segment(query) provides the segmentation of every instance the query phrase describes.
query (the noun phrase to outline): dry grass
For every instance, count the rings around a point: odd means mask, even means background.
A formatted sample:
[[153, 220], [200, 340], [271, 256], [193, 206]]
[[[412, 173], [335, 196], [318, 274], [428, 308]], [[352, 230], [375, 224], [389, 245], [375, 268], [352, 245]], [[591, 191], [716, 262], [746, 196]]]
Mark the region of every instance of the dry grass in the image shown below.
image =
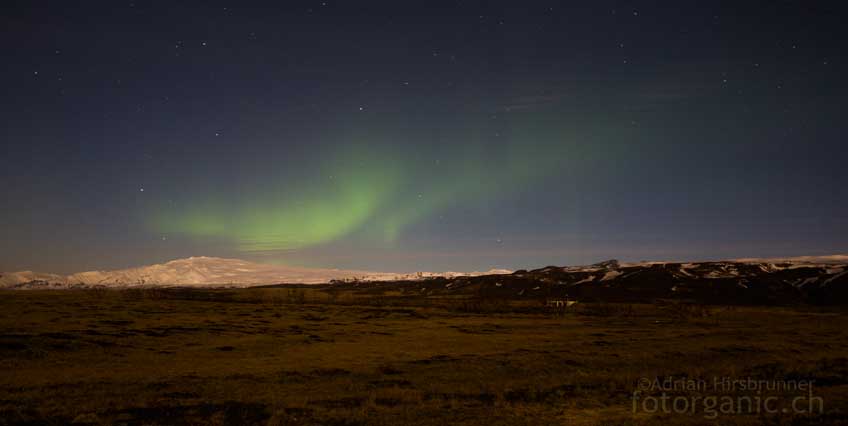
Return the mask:
[[5, 292], [0, 300], [0, 424], [190, 425], [213, 424], [296, 425], [422, 424], [513, 425], [564, 424], [709, 424], [699, 415], [663, 415], [632, 411], [632, 395], [640, 377], [759, 377], [773, 379], [802, 378], [816, 380], [816, 392], [826, 400], [826, 413], [815, 416], [782, 415], [778, 416], [737, 415], [720, 417], [723, 424], [829, 424], [848, 421], [848, 317], [843, 312], [780, 308], [730, 308], [681, 305], [620, 305], [580, 304], [563, 315], [549, 315], [535, 304], [482, 300], [418, 300], [386, 294], [363, 295], [282, 288], [194, 292], [130, 291]]

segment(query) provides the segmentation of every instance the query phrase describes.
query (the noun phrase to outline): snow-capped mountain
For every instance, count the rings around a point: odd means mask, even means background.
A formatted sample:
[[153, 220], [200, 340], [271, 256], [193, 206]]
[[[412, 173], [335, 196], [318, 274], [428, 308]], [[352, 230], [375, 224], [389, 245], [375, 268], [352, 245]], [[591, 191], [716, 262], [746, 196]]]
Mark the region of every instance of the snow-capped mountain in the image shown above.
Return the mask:
[[464, 273], [451, 272], [441, 273], [420, 272], [407, 274], [387, 273], [351, 270], [306, 268], [258, 263], [241, 260], [210, 257], [192, 257], [170, 261], [166, 263], [112, 271], [92, 271], [76, 273], [66, 276], [25, 271], [0, 274], [0, 288], [59, 288], [96, 286], [119, 287], [144, 286], [229, 286], [242, 287], [281, 283], [304, 284], [315, 284], [333, 281], [383, 281], [421, 279], [433, 277], [493, 274], [512, 272], [504, 270]]
[[394, 285], [397, 289], [426, 295], [463, 293], [506, 298], [572, 297], [587, 300], [622, 301], [647, 301], [661, 299], [676, 299], [714, 303], [848, 303], [848, 255], [770, 259], [741, 259], [705, 262], [651, 262], [623, 263], [613, 260], [582, 266], [550, 266], [538, 269], [514, 271], [498, 270], [465, 273], [453, 272], [434, 273], [420, 272], [404, 274], [332, 269], [316, 269], [255, 263], [242, 260], [207, 257], [197, 257], [175, 260], [162, 264], [112, 271], [89, 271], [65, 276], [24, 271], [0, 275], [0, 288], [16, 289], [94, 287], [181, 286], [221, 286], [242, 287], [276, 284], [314, 284], [331, 283], [359, 287], [375, 285]]

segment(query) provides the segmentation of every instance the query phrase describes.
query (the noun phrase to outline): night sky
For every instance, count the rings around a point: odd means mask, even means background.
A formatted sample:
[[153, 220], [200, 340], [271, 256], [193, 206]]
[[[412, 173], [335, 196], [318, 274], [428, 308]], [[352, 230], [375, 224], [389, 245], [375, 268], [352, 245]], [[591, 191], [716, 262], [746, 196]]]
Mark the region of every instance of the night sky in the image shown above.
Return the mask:
[[2, 49], [2, 208], [0, 212], [0, 269], [62, 272], [135, 266], [201, 254], [295, 265], [391, 271], [521, 268], [584, 263], [607, 259], [704, 260], [723, 258], [829, 254], [848, 251], [848, 170], [846, 166], [846, 15], [836, 2], [660, 2], [406, 1], [137, 2], [4, 2], [0, 25]]

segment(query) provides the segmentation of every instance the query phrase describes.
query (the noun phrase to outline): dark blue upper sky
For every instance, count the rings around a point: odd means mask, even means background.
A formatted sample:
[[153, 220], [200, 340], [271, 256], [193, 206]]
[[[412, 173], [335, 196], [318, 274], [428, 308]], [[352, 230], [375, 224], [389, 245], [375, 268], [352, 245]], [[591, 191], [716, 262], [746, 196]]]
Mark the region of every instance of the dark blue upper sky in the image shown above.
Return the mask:
[[838, 2], [469, 2], [363, 2], [343, 1], [227, 2], [13, 2], [4, 5], [0, 27], [4, 58], [0, 73], [3, 147], [0, 270], [36, 269], [62, 272], [130, 266], [195, 255], [213, 255], [301, 265], [380, 270], [463, 270], [581, 263], [606, 259], [685, 259], [822, 254], [848, 251], [848, 172], [845, 167], [845, 12]]

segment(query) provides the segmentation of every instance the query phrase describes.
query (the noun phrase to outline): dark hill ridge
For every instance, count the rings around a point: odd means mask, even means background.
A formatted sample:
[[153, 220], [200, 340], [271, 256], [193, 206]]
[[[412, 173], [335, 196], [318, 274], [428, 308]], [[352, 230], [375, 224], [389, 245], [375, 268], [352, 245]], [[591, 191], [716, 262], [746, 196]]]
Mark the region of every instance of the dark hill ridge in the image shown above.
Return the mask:
[[520, 270], [508, 275], [487, 275], [470, 277], [437, 278], [414, 281], [374, 282], [336, 282], [335, 286], [354, 287], [361, 291], [384, 289], [388, 286], [393, 286], [409, 295], [441, 295], [462, 294], [493, 298], [524, 299], [538, 299], [567, 297], [587, 301], [628, 302], [648, 302], [660, 299], [675, 299], [701, 303], [726, 304], [848, 304], [848, 265], [840, 263], [809, 263], [787, 262], [778, 263], [725, 261], [719, 262], [621, 264], [614, 259], [588, 266], [570, 267], [550, 266], [532, 270]]

